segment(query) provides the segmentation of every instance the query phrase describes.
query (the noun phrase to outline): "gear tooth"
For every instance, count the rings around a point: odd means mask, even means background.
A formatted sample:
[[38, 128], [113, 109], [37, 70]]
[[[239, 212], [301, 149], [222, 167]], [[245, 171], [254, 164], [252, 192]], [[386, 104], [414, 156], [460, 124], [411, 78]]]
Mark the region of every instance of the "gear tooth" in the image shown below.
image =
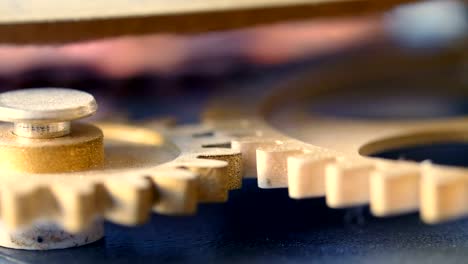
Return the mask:
[[[198, 156], [198, 158], [224, 161], [228, 163], [227, 168], [227, 173], [228, 179], [227, 186], [228, 190], [240, 189], [242, 186], [242, 167], [241, 154], [236, 152], [233, 155], [231, 150], [228, 152], [224, 150], [220, 151], [210, 152], [209, 154], [205, 154]], [[229, 154], [223, 154], [224, 152]]]
[[325, 167], [336, 160], [335, 156], [324, 153], [320, 151], [310, 153], [297, 156], [292, 156], [287, 159], [287, 166], [288, 186], [289, 196], [295, 199], [299, 199], [315, 197], [320, 197], [325, 195]]
[[436, 223], [459, 218], [468, 214], [468, 207], [466, 203], [467, 192], [466, 189], [466, 179], [467, 175], [465, 171], [457, 169], [452, 169], [444, 167], [440, 167], [429, 165], [423, 165], [421, 184], [421, 194], [420, 198], [421, 204], [421, 216], [424, 222], [429, 223]]
[[391, 163], [379, 165], [371, 174], [370, 181], [370, 208], [372, 213], [376, 216], [387, 216], [416, 211], [419, 206], [419, 199], [420, 177], [421, 173], [418, 165], [411, 165], [405, 162], [389, 162]]
[[192, 161], [179, 162], [178, 165], [180, 167], [184, 167], [195, 173], [199, 175], [198, 179], [198, 198], [200, 202], [223, 202], [227, 201], [228, 197], [228, 185], [229, 181], [228, 172], [228, 162], [219, 160], [207, 159], [196, 159]]
[[113, 222], [125, 225], [134, 225], [141, 224], [148, 220], [149, 218], [155, 195], [153, 187], [150, 181], [142, 175], [136, 175], [133, 173], [122, 178], [113, 177], [114, 179], [109, 178], [105, 183], [105, 190], [112, 201], [112, 205], [105, 212], [105, 217]]
[[256, 149], [263, 148], [277, 145], [277, 141], [273, 139], [255, 138], [244, 138], [242, 139], [236, 139], [231, 141], [231, 148], [240, 152], [242, 156], [243, 172], [243, 176], [247, 178], [257, 178], [257, 164]]
[[31, 216], [35, 216], [35, 210], [28, 205], [30, 205], [29, 201], [36, 201], [30, 198], [31, 194], [31, 190], [26, 191], [18, 190], [13, 186], [4, 187], [1, 192], [1, 210], [2, 220], [5, 226], [10, 229], [15, 229], [27, 224], [28, 224], [32, 221]]
[[168, 169], [164, 170], [159, 170], [154, 172], [150, 177], [154, 183], [156, 191], [156, 201], [153, 207], [153, 210], [160, 214], [171, 215], [188, 215], [196, 212], [198, 200], [198, 176], [194, 173], [187, 170], [177, 169]]
[[27, 186], [27, 188], [15, 186], [5, 186], [1, 192], [1, 209], [2, 221], [5, 226], [10, 229], [16, 229], [29, 224], [35, 220], [44, 216], [50, 217], [52, 215], [56, 215], [58, 210], [58, 206], [50, 192], [47, 188], [39, 186]]
[[287, 171], [287, 161], [288, 157], [296, 155], [300, 155], [304, 154], [304, 150], [300, 147], [291, 146], [288, 144], [283, 145], [281, 144], [273, 146], [263, 147], [256, 150], [257, 169], [258, 185], [261, 188], [267, 189], [270, 188], [282, 188], [288, 186]]
[[369, 182], [370, 174], [373, 170], [375, 166], [374, 162], [362, 159], [356, 160], [349, 160], [345, 159], [329, 165], [325, 168], [325, 178], [326, 200], [328, 206], [332, 208], [341, 208], [355, 206], [369, 203]]
[[[179, 159], [185, 161], [181, 163], [178, 161], [178, 165], [184, 166], [200, 174], [200, 200], [210, 202], [226, 201], [227, 197], [227, 190], [237, 189], [241, 187], [242, 183], [242, 177], [241, 172], [242, 170], [241, 157], [239, 152], [231, 149], [230, 138], [205, 125], [188, 125], [177, 127], [171, 134], [175, 142], [183, 148], [189, 148], [191, 153], [184, 153], [187, 154]], [[199, 162], [203, 159], [217, 161], [217, 163], [211, 162]], [[186, 161], [192, 161], [193, 157], [197, 160], [188, 165]], [[211, 185], [214, 190], [210, 191], [205, 185]], [[226, 163], [219, 163], [219, 161], [225, 161]]]
[[65, 230], [72, 233], [77, 233], [84, 230], [93, 223], [101, 208], [99, 208], [102, 203], [99, 202], [99, 198], [97, 198], [96, 186], [89, 184], [78, 185], [62, 184], [52, 185], [52, 191], [54, 196], [58, 203], [60, 209], [60, 214], [59, 221]]

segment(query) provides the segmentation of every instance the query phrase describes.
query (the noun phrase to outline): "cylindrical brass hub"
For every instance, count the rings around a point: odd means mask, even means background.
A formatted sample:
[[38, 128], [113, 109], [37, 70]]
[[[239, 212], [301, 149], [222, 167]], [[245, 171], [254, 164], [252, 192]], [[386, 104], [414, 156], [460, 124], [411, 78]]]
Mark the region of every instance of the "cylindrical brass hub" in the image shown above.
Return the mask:
[[70, 134], [66, 136], [46, 139], [38, 139], [26, 138], [17, 136], [13, 133], [11, 125], [0, 125], [0, 167], [3, 172], [8, 171], [34, 173], [45, 173], [70, 172], [87, 170], [101, 166], [104, 162], [103, 132], [95, 126], [89, 124], [73, 123]]

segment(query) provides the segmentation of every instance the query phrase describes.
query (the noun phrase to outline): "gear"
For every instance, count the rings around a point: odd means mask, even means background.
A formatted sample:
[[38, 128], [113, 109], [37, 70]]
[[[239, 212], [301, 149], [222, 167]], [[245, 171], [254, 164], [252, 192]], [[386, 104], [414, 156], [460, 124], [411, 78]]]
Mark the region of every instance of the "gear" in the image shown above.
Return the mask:
[[[315, 112], [310, 108], [331, 97], [340, 99], [338, 107], [344, 108], [359, 95], [376, 102], [380, 95], [392, 94], [394, 89], [379, 88], [390, 81], [401, 80], [415, 90], [403, 88], [400, 92], [407, 97], [420, 93], [435, 96], [466, 96], [466, 85], [457, 76], [460, 55], [453, 52], [441, 53], [429, 58], [403, 56], [399, 51], [390, 49], [384, 54], [373, 55], [366, 52], [365, 57], [342, 58], [340, 62], [307, 72], [279, 84], [266, 85], [271, 87], [263, 89], [247, 87], [245, 95], [236, 88], [236, 94], [223, 95], [222, 103], [214, 101], [205, 114], [205, 119], [217, 129], [237, 138], [232, 141], [232, 148], [241, 152], [246, 175], [257, 176], [259, 188], [288, 188], [290, 197], [297, 199], [326, 196], [327, 205], [333, 208], [340, 208], [370, 204], [371, 212], [377, 216], [387, 216], [420, 210], [422, 219], [428, 223], [436, 223], [468, 215], [465, 204], [468, 170], [459, 167], [435, 165], [428, 161], [420, 163], [402, 160], [388, 160], [369, 156], [375, 153], [405, 146], [416, 146], [441, 142], [466, 141], [466, 117], [400, 120], [332, 117]], [[428, 71], [438, 78], [408, 78], [405, 74], [411, 69], [426, 76]], [[374, 112], [382, 105], [377, 103], [369, 112]], [[442, 76], [435, 74], [442, 71], [453, 73]], [[274, 128], [279, 128], [294, 137], [287, 136]], [[389, 72], [390, 65], [399, 65]], [[234, 98], [230, 103], [226, 102], [225, 98]], [[353, 75], [347, 74], [352, 67]], [[441, 91], [439, 85], [446, 87]], [[248, 98], [256, 98], [255, 102]], [[378, 56], [379, 60], [372, 60]]]
[[[40, 138], [26, 138], [11, 133], [11, 126], [3, 124], [0, 130], [0, 149], [2, 174], [0, 180], [2, 229], [0, 240], [2, 246], [27, 249], [47, 249], [68, 247], [89, 243], [103, 236], [101, 219], [125, 225], [137, 225], [146, 221], [151, 211], [168, 215], [179, 215], [194, 214], [199, 202], [223, 202], [227, 200], [229, 190], [241, 188], [241, 175], [240, 152], [223, 147], [231, 140], [202, 125], [172, 127], [162, 122], [152, 122], [142, 126], [109, 123], [83, 124], [72, 124], [67, 136], [47, 138], [47, 132], [40, 132]], [[30, 126], [21, 126], [25, 129], [51, 126], [47, 123], [35, 123]], [[51, 89], [44, 91], [36, 90], [50, 102]], [[71, 90], [59, 90], [66, 95]], [[61, 94], [62, 101], [67, 99]], [[39, 116], [42, 112], [33, 112]]]
[[61, 1], [57, 1], [37, 4], [34, 0], [21, 0], [14, 3], [9, 2], [0, 2], [0, 42], [4, 43], [31, 44], [58, 43], [108, 38], [117, 36], [140, 35], [160, 32], [197, 33], [239, 28], [289, 20], [297, 20], [320, 16], [345, 16], [351, 14], [370, 14], [387, 10], [401, 3], [413, 2], [415, 0], [322, 0], [318, 2], [314, 0], [271, 0], [240, 1], [194, 0], [195, 2], [169, 2], [162, 1], [141, 3], [138, 7], [124, 0], [114, 0], [112, 9], [108, 9], [108, 2], [104, 0], [96, 0], [84, 6], [82, 1], [73, 0], [65, 5]]

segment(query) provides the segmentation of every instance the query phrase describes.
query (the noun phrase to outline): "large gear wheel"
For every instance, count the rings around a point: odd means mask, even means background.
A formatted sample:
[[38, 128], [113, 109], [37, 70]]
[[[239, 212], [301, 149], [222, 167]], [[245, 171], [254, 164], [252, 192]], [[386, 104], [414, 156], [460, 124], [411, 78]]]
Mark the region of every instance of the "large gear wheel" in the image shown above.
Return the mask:
[[[2, 246], [26, 249], [46, 249], [61, 248], [86, 244], [103, 237], [102, 219], [125, 225], [137, 225], [146, 221], [152, 211], [168, 215], [183, 215], [195, 213], [198, 202], [223, 202], [227, 200], [229, 190], [241, 188], [241, 157], [239, 152], [224, 147], [231, 140], [201, 125], [172, 127], [163, 122], [152, 122], [142, 126], [108, 123], [84, 124], [80, 123], [72, 124], [70, 135], [53, 138], [24, 138], [11, 133], [11, 125], [5, 124], [1, 126], [0, 149], [2, 174], [0, 180], [2, 230], [0, 240]], [[48, 95], [57, 91], [67, 93], [73, 90], [36, 90], [27, 93], [40, 92], [49, 101]], [[105, 156], [98, 150], [104, 148]]]
[[195, 0], [188, 2], [147, 1], [136, 5], [125, 0], [114, 0], [112, 9], [108, 9], [108, 1], [98, 0], [85, 4], [81, 1], [71, 0], [66, 3], [54, 0], [39, 3], [34, 0], [7, 0], [0, 3], [0, 42], [6, 43], [33, 44], [55, 43], [79, 41], [117, 36], [140, 35], [159, 32], [171, 32], [188, 33], [217, 31], [258, 25], [281, 21], [328, 16], [341, 16], [351, 14], [360, 14], [380, 12], [402, 3], [411, 2], [416, 0], [282, 0], [257, 0], [253, 1], [241, 0], [227, 0], [221, 2], [217, 0]]
[[[430, 57], [410, 56], [390, 47], [383, 55], [381, 48], [374, 57], [367, 50], [363, 56], [353, 54], [351, 58], [341, 58], [339, 62], [331, 63], [324, 67], [316, 68], [277, 84], [269, 84], [263, 89], [246, 89], [246, 93], [240, 91], [222, 96], [223, 100], [213, 102], [205, 115], [205, 119], [219, 130], [230, 131], [229, 135], [237, 138], [232, 141], [232, 148], [241, 152], [246, 174], [257, 177], [259, 188], [288, 188], [290, 197], [297, 199], [325, 197], [328, 207], [341, 208], [370, 204], [371, 212], [377, 216], [390, 216], [419, 210], [423, 220], [428, 223], [436, 223], [468, 215], [466, 204], [468, 171], [462, 167], [437, 165], [429, 161], [391, 160], [371, 157], [376, 153], [403, 147], [446, 142], [467, 142], [466, 116], [441, 118], [379, 119], [340, 117], [321, 114], [317, 107], [324, 101], [338, 98], [338, 106], [350, 112], [356, 104], [349, 106], [350, 102], [362, 96], [367, 100], [375, 103], [367, 113], [377, 112], [384, 104], [378, 98], [387, 95], [401, 95], [398, 99], [429, 94], [433, 98], [466, 98], [466, 81], [462, 78], [467, 49], [439, 52]], [[407, 72], [412, 72], [413, 78], [407, 76]], [[400, 84], [403, 89], [395, 90]], [[388, 88], [388, 82], [395, 85]]]

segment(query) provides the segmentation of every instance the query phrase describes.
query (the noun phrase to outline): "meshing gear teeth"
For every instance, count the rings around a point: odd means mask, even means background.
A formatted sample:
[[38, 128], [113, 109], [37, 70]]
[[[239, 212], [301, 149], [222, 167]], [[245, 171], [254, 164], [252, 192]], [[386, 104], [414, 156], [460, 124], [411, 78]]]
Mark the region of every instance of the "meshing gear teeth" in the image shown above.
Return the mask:
[[[209, 106], [204, 118], [213, 127], [233, 137], [232, 148], [241, 152], [246, 175], [257, 178], [259, 188], [288, 188], [290, 197], [296, 199], [326, 197], [327, 206], [334, 208], [343, 208], [369, 204], [372, 214], [382, 217], [418, 211], [426, 223], [436, 223], [467, 216], [468, 209], [466, 205], [468, 170], [463, 168], [436, 165], [426, 161], [421, 163], [401, 160], [387, 160], [366, 156], [371, 154], [395, 148], [442, 142], [466, 141], [468, 117], [404, 120], [374, 120], [328, 117], [310, 111], [310, 105], [324, 96], [335, 95], [342, 99], [354, 93], [364, 95], [378, 89], [374, 87], [350, 92], [347, 87], [356, 87], [370, 83], [378, 85], [384, 80], [397, 80], [401, 77], [409, 82], [412, 87], [421, 86], [424, 92], [433, 91], [436, 96], [440, 94], [440, 90], [428, 88], [433, 85], [429, 78], [408, 80], [407, 72], [416, 68], [425, 76], [428, 72], [440, 70], [440, 67], [455, 67], [467, 49], [442, 52], [431, 57], [412, 57], [390, 48], [386, 54], [366, 54], [362, 57], [354, 56], [352, 60], [346, 60], [304, 73], [267, 89], [256, 89], [248, 86], [246, 90], [233, 89], [233, 94], [223, 94], [220, 101], [215, 101]], [[444, 92], [453, 96], [467, 96], [465, 83], [458, 79], [454, 80], [445, 75], [434, 81], [435, 86], [446, 87]], [[286, 105], [274, 121], [276, 126], [288, 132], [289, 137], [273, 128], [272, 117], [275, 111]], [[230, 102], [224, 98], [233, 98]], [[305, 109], [300, 108], [302, 102]]]
[[[205, 148], [204, 145], [225, 144], [229, 141], [214, 134], [207, 139], [192, 138], [202, 126], [193, 126], [188, 129], [175, 127], [166, 129], [167, 137], [153, 130], [129, 125], [97, 124], [104, 132], [105, 141], [111, 142], [106, 154], [110, 157], [104, 168], [87, 171], [46, 174], [10, 173], [2, 174], [1, 207], [2, 220], [5, 226], [12, 229], [23, 227], [38, 219], [49, 218], [61, 224], [66, 231], [79, 232], [85, 229], [95, 218], [100, 216], [117, 223], [127, 225], [141, 224], [147, 220], [151, 211], [171, 215], [181, 215], [195, 213], [198, 202], [222, 202], [227, 200], [229, 190], [241, 188], [240, 157], [239, 152], [224, 148]], [[143, 160], [130, 156], [139, 153], [126, 148], [153, 148], [153, 155], [167, 155], [173, 159], [161, 164], [151, 164], [155, 161], [148, 157], [141, 157]], [[110, 152], [114, 149], [118, 151], [128, 151], [124, 161]], [[130, 158], [134, 159], [133, 164], [125, 164]], [[134, 142], [129, 143], [125, 137], [119, 138], [124, 135]], [[162, 142], [150, 141], [159, 137]], [[135, 142], [139, 137], [145, 142]], [[151, 154], [150, 151], [140, 154]]]
[[[30, 92], [38, 96], [29, 97], [30, 104], [11, 99], [10, 95], [0, 96], [0, 106], [8, 111], [12, 103], [23, 110], [6, 116], [15, 122], [33, 125], [21, 126], [21, 135], [16, 135], [16, 126], [12, 133], [9, 125], [0, 126], [0, 168], [4, 169], [0, 177], [0, 210], [1, 220], [0, 242], [2, 246], [27, 249], [43, 249], [62, 248], [90, 243], [103, 236], [101, 220], [105, 219], [115, 223], [132, 226], [144, 223], [152, 212], [169, 215], [185, 215], [195, 213], [199, 202], [223, 202], [227, 200], [229, 190], [241, 188], [241, 157], [239, 152], [225, 147], [231, 140], [202, 125], [170, 127], [164, 122], [136, 126], [127, 124], [106, 123], [86, 124], [69, 124], [56, 128], [55, 122], [65, 123], [74, 118], [82, 117], [83, 109], [78, 109], [85, 103], [95, 105], [94, 99], [86, 93], [84, 103], [75, 98], [83, 92], [64, 89], [38, 89]], [[19, 99], [30, 93], [14, 93]], [[94, 106], [88, 111], [84, 116], [96, 111]], [[44, 105], [46, 101], [53, 105]]]

